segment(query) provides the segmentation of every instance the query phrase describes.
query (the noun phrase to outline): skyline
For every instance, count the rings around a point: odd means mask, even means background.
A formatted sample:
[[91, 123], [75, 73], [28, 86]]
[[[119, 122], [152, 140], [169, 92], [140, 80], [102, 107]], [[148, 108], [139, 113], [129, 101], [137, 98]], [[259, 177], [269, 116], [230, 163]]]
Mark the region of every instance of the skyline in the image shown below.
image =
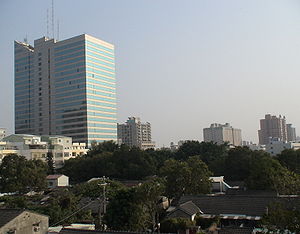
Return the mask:
[[[242, 139], [258, 142], [259, 121], [267, 113], [286, 116], [288, 123], [292, 123], [294, 127], [300, 126], [299, 113], [297, 109], [297, 88], [300, 84], [299, 78], [300, 72], [300, 26], [296, 25], [300, 18], [299, 13], [300, 5], [297, 1], [276, 2], [272, 1], [254, 1], [248, 2], [230, 1], [213, 3], [209, 1], [188, 1], [183, 4], [179, 1], [166, 1], [160, 2], [134, 1], [118, 2], [90, 1], [88, 6], [82, 1], [65, 13], [72, 1], [60, 1], [54, 1], [55, 17], [60, 23], [60, 40], [86, 33], [114, 44], [116, 48], [116, 69], [118, 109], [118, 122], [122, 123], [130, 116], [138, 116], [144, 121], [150, 122], [152, 126], [152, 137], [158, 146], [168, 146], [171, 141], [191, 139], [203, 140], [202, 129], [213, 123], [230, 123], [233, 127], [242, 129]], [[0, 40], [1, 58], [1, 71], [0, 104], [1, 108], [0, 127], [6, 127], [9, 133], [13, 133], [13, 101], [13, 40], [22, 40], [26, 35], [30, 44], [36, 39], [45, 35], [47, 31], [46, 16], [47, 8], [51, 9], [51, 1], [9, 1], [5, 0], [0, 3], [0, 27], [4, 33]], [[34, 3], [35, 9], [33, 15], [29, 13]], [[81, 12], [90, 12], [86, 14], [82, 14], [83, 18], [77, 17]], [[14, 12], [14, 17], [10, 18], [9, 12]], [[105, 5], [105, 10], [98, 12]]]

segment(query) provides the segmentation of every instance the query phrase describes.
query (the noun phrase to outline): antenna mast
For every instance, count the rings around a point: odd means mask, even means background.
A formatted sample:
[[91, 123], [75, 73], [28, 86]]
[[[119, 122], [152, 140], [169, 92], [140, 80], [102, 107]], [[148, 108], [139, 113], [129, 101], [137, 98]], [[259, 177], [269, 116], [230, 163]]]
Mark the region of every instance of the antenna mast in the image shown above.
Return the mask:
[[54, 0], [52, 0], [52, 32], [53, 36], [52, 34], [53, 38], [53, 40], [55, 36], [54, 27]]
[[49, 10], [47, 7], [47, 38], [49, 38]]
[[57, 20], [57, 42], [59, 39], [59, 20]]

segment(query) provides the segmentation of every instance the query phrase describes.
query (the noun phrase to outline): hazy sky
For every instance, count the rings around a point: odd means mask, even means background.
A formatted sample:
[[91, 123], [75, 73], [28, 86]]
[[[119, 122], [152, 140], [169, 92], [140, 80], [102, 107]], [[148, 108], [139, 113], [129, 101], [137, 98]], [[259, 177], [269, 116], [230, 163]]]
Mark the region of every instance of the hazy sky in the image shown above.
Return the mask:
[[[152, 136], [159, 146], [168, 146], [170, 142], [182, 139], [193, 139], [202, 140], [202, 129], [215, 122], [220, 123], [230, 122], [234, 127], [242, 129], [243, 139], [257, 141], [257, 131], [259, 127], [259, 121], [266, 113], [286, 115], [287, 121], [300, 128], [300, 1], [294, 0], [176, 0], [55, 0], [55, 27], [59, 19], [59, 40], [85, 33], [115, 44], [116, 57], [118, 111], [118, 121], [123, 122], [130, 116], [140, 116], [143, 121], [149, 121], [152, 125]], [[14, 129], [14, 105], [13, 40], [22, 41], [27, 36], [29, 42], [46, 35], [47, 8], [51, 9], [51, 0], [0, 0], [0, 127], [6, 127], [11, 134]]]

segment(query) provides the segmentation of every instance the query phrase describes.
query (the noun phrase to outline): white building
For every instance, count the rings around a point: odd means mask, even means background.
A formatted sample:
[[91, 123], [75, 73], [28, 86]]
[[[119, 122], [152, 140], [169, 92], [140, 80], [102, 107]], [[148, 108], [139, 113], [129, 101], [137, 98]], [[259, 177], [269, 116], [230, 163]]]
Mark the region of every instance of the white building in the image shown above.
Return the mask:
[[227, 142], [231, 145], [237, 146], [241, 146], [242, 144], [241, 130], [239, 129], [233, 128], [229, 123], [223, 124], [225, 125], [214, 123], [208, 128], [204, 128], [203, 131], [203, 137], [205, 142], [214, 142], [218, 144], [222, 144], [226, 142]]
[[[29, 160], [35, 159], [39, 159], [46, 162], [47, 154], [51, 153], [52, 154], [56, 169], [63, 166], [65, 160], [79, 156], [87, 153], [88, 150], [85, 143], [73, 143], [71, 137], [59, 136], [39, 136], [24, 134], [12, 134], [12, 135], [5, 137], [0, 144], [0, 159], [8, 154], [6, 151], [20, 155], [25, 156]], [[2, 151], [1, 149], [2, 145]]]
[[288, 142], [282, 141], [279, 139], [274, 138], [270, 140], [268, 144], [265, 145], [266, 149], [267, 152], [274, 156], [281, 153], [283, 150], [288, 149], [293, 149], [295, 150], [300, 149], [300, 143], [294, 142]]
[[69, 186], [69, 177], [64, 175], [58, 174], [54, 174], [56, 175], [49, 175], [46, 177], [46, 181], [49, 189], [50, 188], [63, 187]]

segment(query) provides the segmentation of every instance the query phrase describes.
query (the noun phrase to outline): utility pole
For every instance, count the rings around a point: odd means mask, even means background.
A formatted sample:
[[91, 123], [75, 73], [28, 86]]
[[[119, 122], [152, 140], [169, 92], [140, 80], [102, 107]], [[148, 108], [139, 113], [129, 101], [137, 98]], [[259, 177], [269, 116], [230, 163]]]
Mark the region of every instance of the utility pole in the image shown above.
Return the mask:
[[[106, 182], [106, 180], [110, 179], [104, 176], [101, 178], [102, 182], [97, 185], [104, 187], [103, 188], [103, 199], [98, 198], [100, 202], [99, 209], [99, 226], [100, 230], [104, 230], [104, 225], [102, 223], [102, 212], [104, 216], [106, 212], [106, 202], [107, 204], [106, 197], [106, 186], [110, 184]], [[103, 212], [100, 211], [102, 210]]]

